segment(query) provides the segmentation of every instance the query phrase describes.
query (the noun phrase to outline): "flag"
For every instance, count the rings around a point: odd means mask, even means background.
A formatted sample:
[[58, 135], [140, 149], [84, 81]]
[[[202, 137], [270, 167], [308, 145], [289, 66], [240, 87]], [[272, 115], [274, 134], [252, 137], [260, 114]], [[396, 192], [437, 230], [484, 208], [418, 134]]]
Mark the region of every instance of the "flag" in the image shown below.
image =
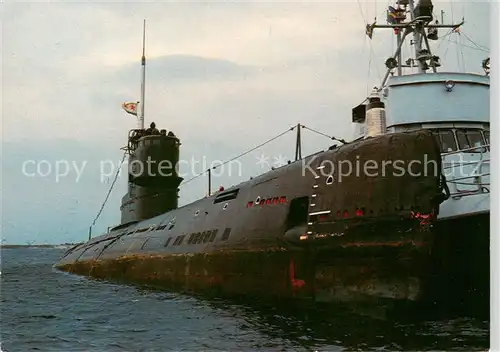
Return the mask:
[[122, 104], [122, 108], [128, 113], [137, 116], [137, 107], [139, 103], [140, 102], [127, 102]]
[[406, 17], [405, 10], [401, 8], [395, 8], [391, 6], [388, 7], [387, 16], [387, 22], [390, 24], [396, 24], [400, 23], [406, 19]]
[[372, 39], [373, 33], [374, 27], [375, 29], [376, 22], [374, 22], [374, 23], [370, 25], [368, 23], [366, 26], [366, 35], [371, 39]]
[[396, 17], [397, 19], [397, 11], [394, 7], [390, 6], [388, 8], [387, 18], [387, 22], [391, 24], [395, 24], [397, 22]]

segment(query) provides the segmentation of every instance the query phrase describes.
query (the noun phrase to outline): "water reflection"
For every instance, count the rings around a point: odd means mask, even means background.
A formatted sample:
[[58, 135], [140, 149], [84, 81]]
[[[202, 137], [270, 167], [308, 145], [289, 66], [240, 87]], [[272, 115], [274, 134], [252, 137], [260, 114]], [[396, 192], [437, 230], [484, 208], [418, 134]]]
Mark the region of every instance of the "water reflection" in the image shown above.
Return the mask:
[[[415, 320], [407, 316], [390, 319], [385, 319], [354, 313], [348, 308], [334, 305], [294, 306], [284, 303], [271, 305], [267, 303], [251, 301], [244, 299], [217, 299], [198, 296], [195, 305], [199, 307], [209, 307], [219, 315], [238, 321], [240, 330], [258, 331], [268, 336], [270, 341], [286, 341], [288, 345], [310, 350], [324, 351], [345, 350], [443, 350], [484, 350], [489, 348], [489, 321], [472, 318], [463, 318], [432, 320]], [[266, 348], [279, 348], [283, 344], [269, 343]], [[146, 289], [142, 292], [152, 292]]]

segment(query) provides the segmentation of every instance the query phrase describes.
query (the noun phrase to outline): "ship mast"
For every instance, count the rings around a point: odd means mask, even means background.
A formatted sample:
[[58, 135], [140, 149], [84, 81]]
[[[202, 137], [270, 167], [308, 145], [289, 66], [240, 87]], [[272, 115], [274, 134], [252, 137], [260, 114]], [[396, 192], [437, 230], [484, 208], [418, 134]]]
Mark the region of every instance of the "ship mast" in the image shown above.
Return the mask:
[[[366, 25], [366, 33], [371, 40], [375, 28], [392, 28], [397, 36], [397, 48], [393, 56], [387, 59], [385, 63], [387, 70], [381, 85], [380, 90], [385, 86], [389, 76], [394, 74], [394, 70], [397, 69], [397, 76], [403, 75], [403, 69], [417, 67], [419, 73], [426, 73], [430, 68], [435, 74], [437, 71], [437, 67], [441, 66], [438, 56], [433, 54], [428, 40], [438, 40], [437, 32], [438, 28], [450, 28], [454, 30], [463, 25], [464, 20], [457, 24], [439, 24], [437, 20], [432, 25], [433, 15], [433, 5], [431, 0], [421, 0], [415, 7], [414, 0], [397, 0], [395, 7], [389, 6], [387, 13], [387, 20], [388, 24], [380, 25], [375, 23]], [[407, 36], [413, 32], [413, 41], [410, 42], [414, 47], [414, 58], [410, 58], [403, 63], [401, 50]], [[409, 21], [407, 21], [407, 14], [411, 15]]]
[[144, 18], [143, 29], [143, 42], [142, 53], [141, 64], [142, 68], [141, 87], [141, 101], [140, 108], [141, 106], [139, 121], [139, 127], [140, 129], [144, 129], [144, 119], [145, 97], [145, 67], [146, 63], [145, 52], [145, 31], [146, 21]]

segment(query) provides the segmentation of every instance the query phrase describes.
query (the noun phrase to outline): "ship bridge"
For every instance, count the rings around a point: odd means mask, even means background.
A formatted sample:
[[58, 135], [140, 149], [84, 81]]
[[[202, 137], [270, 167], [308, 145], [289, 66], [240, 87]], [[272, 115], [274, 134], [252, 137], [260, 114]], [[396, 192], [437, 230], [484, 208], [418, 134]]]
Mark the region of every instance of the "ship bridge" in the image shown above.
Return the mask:
[[[386, 72], [380, 85], [374, 88], [370, 96], [352, 110], [355, 139], [369, 138], [387, 133], [408, 132], [427, 128], [433, 132], [441, 149], [443, 170], [449, 196], [441, 205], [439, 211], [439, 220], [489, 213], [490, 189], [490, 177], [489, 88], [490, 58], [485, 58], [482, 62], [483, 74], [455, 72], [437, 72], [442, 65], [436, 49], [429, 44], [439, 39], [439, 30], [447, 28], [450, 34], [454, 32], [459, 33], [464, 20], [459, 23], [445, 24], [443, 16], [440, 21], [434, 18], [434, 6], [431, 0], [420, 0], [417, 5], [413, 0], [398, 0], [394, 6], [388, 6], [386, 24], [374, 22], [366, 25], [366, 35], [372, 40], [375, 29], [391, 29], [395, 35], [397, 46], [391, 57], [385, 60]], [[411, 44], [414, 50], [410, 57], [404, 59], [402, 47], [411, 33], [413, 37]]]
[[489, 125], [489, 76], [466, 73], [451, 73], [444, 72], [428, 74], [416, 74], [391, 77], [388, 81], [387, 85], [382, 91], [382, 96], [386, 109], [386, 122], [389, 132], [400, 130], [396, 126], [415, 126], [415, 124], [450, 123], [476, 123], [483, 127], [483, 123]]
[[385, 105], [387, 133], [411, 131], [421, 129], [429, 129], [434, 132], [440, 145], [443, 159], [443, 173], [447, 179], [451, 197], [441, 205], [439, 218], [443, 219], [489, 212], [490, 170], [490, 131], [489, 122], [490, 110], [489, 77], [484, 75], [459, 73], [416, 74], [391, 77], [381, 92], [381, 99]]

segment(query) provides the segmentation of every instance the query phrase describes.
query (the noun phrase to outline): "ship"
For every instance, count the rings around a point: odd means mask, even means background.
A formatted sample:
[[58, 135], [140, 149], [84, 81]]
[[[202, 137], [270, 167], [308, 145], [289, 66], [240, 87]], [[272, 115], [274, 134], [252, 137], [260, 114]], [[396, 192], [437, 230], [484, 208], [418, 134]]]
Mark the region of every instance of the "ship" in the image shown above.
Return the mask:
[[[123, 158], [128, 157], [128, 189], [121, 203], [121, 223], [99, 236], [77, 245], [66, 251], [55, 267], [66, 272], [101, 279], [191, 293], [208, 293], [223, 297], [244, 297], [320, 303], [342, 303], [393, 308], [411, 306], [429, 306], [438, 310], [456, 304], [477, 310], [477, 298], [488, 296], [489, 192], [488, 171], [478, 177], [475, 165], [489, 159], [489, 146], [483, 141], [468, 148], [447, 144], [451, 139], [460, 141], [459, 130], [470, 140], [469, 128], [485, 139], [490, 115], [486, 114], [489, 84], [487, 76], [452, 73], [437, 73], [438, 57], [431, 54], [426, 31], [434, 31], [441, 27], [458, 28], [461, 24], [445, 25], [432, 23], [432, 2], [422, 0], [415, 6], [412, 0], [400, 0], [397, 6], [399, 17], [388, 14], [388, 25], [367, 25], [367, 34], [371, 37], [376, 27], [389, 28], [397, 32], [398, 48], [394, 56], [386, 62], [388, 69], [384, 82], [363, 103], [352, 110], [352, 122], [361, 129], [355, 139], [302, 158], [300, 148], [301, 123], [294, 127], [297, 133], [296, 160], [226, 189], [220, 189], [192, 203], [178, 207], [179, 188], [185, 181], [178, 175], [181, 140], [171, 131], [144, 128], [144, 93], [145, 59], [143, 46], [140, 126], [129, 132]], [[400, 47], [410, 32], [417, 40], [415, 61], [420, 69], [417, 74], [403, 75]], [[468, 160], [460, 167], [469, 171], [468, 178], [448, 176], [446, 171], [458, 155]], [[405, 109], [408, 94], [419, 96], [416, 109]], [[463, 97], [472, 94], [476, 100], [468, 106]], [[137, 112], [135, 103], [125, 107], [132, 113]], [[353, 168], [350, 173], [341, 168], [347, 165]]]
[[[435, 54], [430, 43], [455, 33], [459, 34], [464, 21], [449, 25], [445, 24], [442, 10], [440, 20], [433, 18], [434, 8], [431, 0], [421, 0], [416, 8], [413, 1], [399, 0], [394, 7], [390, 6], [387, 12], [387, 24], [366, 24], [366, 34], [371, 39], [376, 28], [391, 29], [396, 37], [396, 51], [385, 62], [387, 70], [380, 86], [375, 89], [386, 106], [387, 133], [421, 130], [431, 131], [435, 136], [441, 152], [443, 171], [446, 181], [447, 199], [440, 205], [435, 228], [436, 235], [434, 249], [439, 255], [434, 256], [433, 275], [435, 295], [441, 296], [439, 300], [464, 306], [468, 302], [477, 302], [467, 309], [489, 311], [490, 258], [489, 254], [490, 230], [490, 99], [489, 87], [490, 57], [478, 63], [484, 73], [456, 72], [438, 72], [442, 65], [440, 57]], [[352, 121], [356, 127], [358, 139], [362, 139], [366, 134], [364, 119], [365, 105], [360, 105], [353, 109]], [[408, 39], [414, 50], [413, 57], [402, 58], [402, 47]], [[416, 72], [406, 75], [404, 70]], [[440, 29], [447, 31], [439, 36]], [[480, 309], [478, 302], [484, 303]]]

